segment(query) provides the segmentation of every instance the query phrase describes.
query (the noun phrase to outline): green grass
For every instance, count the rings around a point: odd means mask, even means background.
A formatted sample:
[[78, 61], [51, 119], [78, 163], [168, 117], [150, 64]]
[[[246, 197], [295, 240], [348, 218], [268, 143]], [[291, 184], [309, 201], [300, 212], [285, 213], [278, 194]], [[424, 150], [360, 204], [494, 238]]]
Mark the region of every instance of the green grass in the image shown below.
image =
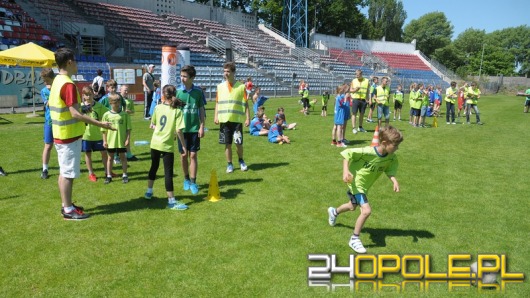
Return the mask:
[[[132, 147], [140, 161], [129, 163], [130, 183], [125, 185], [117, 181], [105, 186], [100, 178], [96, 184], [87, 180], [86, 166], [74, 187], [74, 201], [85, 207], [93, 217], [83, 222], [63, 221], [59, 212], [60, 202], [56, 179], [58, 170], [55, 149], [52, 153], [50, 180], [40, 180], [43, 118], [28, 118], [23, 114], [0, 115], [13, 123], [0, 120], [0, 164], [10, 175], [0, 178], [0, 297], [40, 296], [209, 296], [280, 297], [323, 296], [329, 294], [324, 287], [308, 287], [307, 267], [322, 264], [307, 261], [309, 253], [337, 254], [341, 263], [353, 252], [347, 245], [358, 212], [341, 215], [335, 228], [328, 226], [326, 208], [344, 203], [347, 199], [342, 177], [341, 149], [329, 146], [333, 121], [331, 105], [329, 117], [319, 117], [320, 105], [307, 117], [300, 114], [296, 98], [269, 99], [266, 104], [268, 116], [273, 116], [277, 106], [285, 106], [288, 122], [298, 122], [298, 130], [285, 132], [293, 140], [291, 145], [269, 144], [265, 137], [251, 137], [245, 134], [245, 158], [250, 171], [226, 174], [223, 147], [217, 143], [218, 129], [213, 123], [213, 102], [208, 105], [207, 131], [199, 156], [199, 194], [194, 196], [181, 190], [183, 178], [179, 161], [175, 166], [175, 186], [177, 198], [187, 203], [191, 210], [180, 212], [167, 210], [162, 167], [155, 185], [155, 200], [143, 200], [150, 159], [148, 146]], [[530, 273], [528, 234], [530, 227], [528, 216], [528, 125], [530, 115], [522, 113], [522, 99], [513, 97], [485, 96], [479, 106], [484, 125], [445, 125], [445, 118], [439, 118], [439, 128], [414, 129], [405, 121], [392, 123], [403, 131], [405, 139], [397, 153], [400, 159], [398, 177], [402, 192], [393, 194], [390, 182], [383, 175], [368, 193], [373, 212], [361, 236], [370, 254], [430, 254], [434, 261], [433, 272], [447, 272], [447, 253], [494, 253], [508, 255], [510, 272]], [[216, 203], [205, 201], [211, 170], [216, 170], [223, 200]], [[138, 112], [133, 118], [133, 140], [149, 140], [151, 131]], [[347, 137], [355, 147], [370, 145], [374, 124], [365, 125], [369, 133], [352, 135], [349, 123]], [[505, 295], [513, 297], [530, 296], [530, 288], [526, 282], [508, 286]], [[430, 287], [425, 296], [447, 296], [447, 284]], [[477, 288], [462, 288], [454, 291], [460, 294], [479, 296]], [[386, 289], [377, 294], [369, 288], [360, 287], [368, 295], [392, 295], [392, 290]], [[97, 175], [103, 176], [99, 154], [95, 154]], [[351, 296], [348, 289], [339, 288], [336, 295]], [[386, 282], [400, 282], [400, 276], [387, 276]], [[333, 280], [344, 283], [348, 279], [340, 276]], [[489, 291], [492, 297], [503, 294]], [[417, 295], [410, 289], [408, 296]]]

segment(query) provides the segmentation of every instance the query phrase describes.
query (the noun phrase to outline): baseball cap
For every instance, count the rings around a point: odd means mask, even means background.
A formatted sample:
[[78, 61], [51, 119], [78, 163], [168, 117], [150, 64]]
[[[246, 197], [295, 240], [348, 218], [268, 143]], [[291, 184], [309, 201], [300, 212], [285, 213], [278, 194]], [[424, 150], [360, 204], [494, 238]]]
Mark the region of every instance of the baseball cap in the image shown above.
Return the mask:
[[150, 67], [155, 67], [155, 65], [153, 64], [151, 64], [147, 67], [152, 68]]

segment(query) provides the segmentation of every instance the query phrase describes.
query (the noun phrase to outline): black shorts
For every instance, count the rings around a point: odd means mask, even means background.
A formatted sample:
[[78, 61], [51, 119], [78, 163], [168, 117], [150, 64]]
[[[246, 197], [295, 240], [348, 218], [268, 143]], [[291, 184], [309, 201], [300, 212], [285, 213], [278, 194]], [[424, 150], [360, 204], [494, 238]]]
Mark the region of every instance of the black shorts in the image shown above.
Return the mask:
[[[186, 142], [186, 148], [188, 152], [198, 152], [200, 149], [200, 140], [198, 132], [192, 132], [188, 133], [183, 133], [185, 142]], [[183, 153], [183, 149], [180, 140], [178, 140], [178, 149], [180, 153]]]
[[400, 101], [395, 101], [394, 104], [394, 109], [401, 109], [402, 107], [402, 103], [398, 102]]
[[421, 112], [421, 109], [412, 108], [412, 115], [415, 116], [420, 116]]
[[327, 111], [327, 105], [323, 105], [322, 107], [322, 111]]
[[356, 115], [359, 110], [360, 113], [364, 113], [366, 109], [367, 103], [365, 100], [353, 99], [352, 102], [351, 114]]
[[125, 153], [127, 152], [127, 148], [107, 148], [107, 152], [110, 153]]
[[[234, 143], [243, 145], [243, 142], [242, 123], [228, 122], [224, 123], [220, 123], [219, 140], [219, 144], [230, 144]], [[235, 143], [234, 141], [236, 138]]]

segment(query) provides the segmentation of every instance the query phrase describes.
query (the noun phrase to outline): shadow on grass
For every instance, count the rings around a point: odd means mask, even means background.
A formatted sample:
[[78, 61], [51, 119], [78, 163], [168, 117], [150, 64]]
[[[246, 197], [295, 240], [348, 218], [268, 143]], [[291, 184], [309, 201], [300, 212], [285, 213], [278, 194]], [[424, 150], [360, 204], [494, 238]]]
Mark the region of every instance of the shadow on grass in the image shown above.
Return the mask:
[[11, 199], [17, 198], [21, 197], [18, 195], [11, 195], [13, 196], [4, 197], [0, 197], [0, 201]]
[[[388, 236], [397, 237], [412, 237], [412, 242], [418, 242], [418, 239], [421, 238], [430, 239], [435, 237], [435, 235], [428, 231], [424, 230], [404, 230], [398, 229], [376, 228], [363, 228], [361, 233], [368, 233], [373, 244], [363, 245], [366, 247], [386, 247], [386, 242], [385, 238]], [[337, 224], [336, 226], [349, 228], [353, 230], [354, 227], [341, 224]]]
[[287, 162], [281, 162], [277, 163], [264, 163], [252, 164], [248, 165], [248, 168], [251, 170], [256, 171], [263, 170], [269, 168], [273, 168], [283, 166], [287, 166], [290, 164]]
[[103, 215], [110, 214], [127, 212], [145, 209], [165, 209], [167, 204], [167, 198], [160, 198], [154, 197], [150, 200], [147, 200], [141, 197], [110, 204], [102, 205], [92, 208], [87, 209], [87, 213], [94, 215]]

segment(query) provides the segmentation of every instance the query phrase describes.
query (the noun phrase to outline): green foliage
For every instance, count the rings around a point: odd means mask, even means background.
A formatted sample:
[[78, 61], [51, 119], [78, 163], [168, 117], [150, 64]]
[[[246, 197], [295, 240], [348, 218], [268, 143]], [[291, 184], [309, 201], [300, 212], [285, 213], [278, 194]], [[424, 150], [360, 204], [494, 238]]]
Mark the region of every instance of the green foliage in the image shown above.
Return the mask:
[[[336, 227], [328, 226], [326, 208], [346, 202], [345, 187], [342, 181], [341, 149], [329, 145], [333, 118], [333, 105], [330, 100], [328, 117], [319, 117], [320, 103], [309, 117], [299, 113], [298, 98], [270, 99], [265, 105], [270, 118], [278, 106], [285, 107], [288, 122], [298, 122], [297, 130], [284, 132], [293, 140], [291, 145], [268, 144], [266, 138], [245, 136], [245, 158], [250, 171], [226, 174], [223, 146], [218, 144], [218, 127], [213, 124], [213, 103], [208, 103], [206, 136], [201, 141], [198, 182], [201, 188], [199, 195], [193, 196], [181, 189], [183, 179], [179, 160], [175, 162], [175, 195], [190, 206], [190, 211], [167, 211], [162, 167], [155, 183], [155, 198], [149, 202], [143, 199], [150, 159], [148, 146], [133, 146], [132, 150], [141, 160], [129, 163], [129, 184], [88, 182], [85, 165], [82, 165], [82, 177], [75, 181], [74, 200], [94, 216], [85, 222], [64, 222], [59, 212], [60, 202], [56, 179], [58, 170], [56, 152], [52, 151], [49, 180], [40, 180], [43, 118], [28, 118], [23, 114], [1, 115], [0, 124], [0, 164], [10, 175], [0, 178], [0, 263], [1, 297], [57, 297], [74, 296], [97, 297], [235, 297], [303, 297], [329, 295], [324, 287], [308, 288], [307, 267], [318, 265], [307, 260], [308, 253], [336, 253], [342, 262], [353, 252], [347, 245], [358, 211], [339, 216]], [[522, 113], [524, 97], [482, 96], [479, 105], [484, 126], [470, 125], [448, 125], [439, 117], [439, 128], [413, 128], [407, 123], [408, 103], [403, 110], [403, 122], [391, 122], [405, 134], [399, 150], [400, 165], [398, 176], [402, 192], [394, 193], [389, 180], [382, 176], [368, 193], [373, 212], [360, 235], [370, 254], [428, 254], [433, 258], [432, 272], [447, 272], [447, 253], [490, 253], [507, 254], [510, 272], [530, 273], [530, 247], [527, 243], [530, 221], [528, 217], [528, 164], [523, 161], [529, 147], [520, 137], [527, 134], [529, 115]], [[485, 292], [492, 297], [529, 297], [530, 285], [526, 282], [507, 286], [505, 293], [462, 286], [452, 290], [465, 297], [480, 297]], [[205, 202], [211, 169], [216, 170], [223, 200], [217, 203]], [[133, 140], [149, 140], [152, 132], [138, 111], [133, 117]], [[368, 146], [375, 126], [366, 122], [369, 133], [352, 134], [349, 122], [346, 135], [353, 147]], [[420, 294], [425, 297], [445, 297], [450, 294], [446, 284], [439, 284]], [[371, 289], [359, 289], [367, 296], [389, 296], [385, 288], [380, 295]], [[98, 154], [94, 154], [96, 174], [101, 177], [102, 169]], [[350, 289], [341, 287], [334, 296], [351, 297]], [[402, 281], [396, 274], [384, 279], [388, 283]], [[418, 296], [418, 292], [408, 289], [407, 296]], [[337, 281], [347, 283], [347, 277], [341, 276]]]
[[453, 33], [453, 27], [443, 12], [432, 12], [424, 15], [418, 19], [413, 20], [405, 26], [403, 35], [404, 42], [411, 42], [416, 39], [416, 48], [428, 56], [430, 56], [434, 53], [436, 49], [446, 47], [451, 41], [451, 37]]
[[402, 35], [403, 31], [402, 28], [407, 17], [407, 13], [404, 10], [402, 1], [390, 0], [371, 0], [367, 2], [369, 7], [368, 12], [368, 20], [373, 28], [373, 32], [366, 39], [380, 39], [384, 36], [386, 41], [391, 41], [400, 42], [403, 40]]

